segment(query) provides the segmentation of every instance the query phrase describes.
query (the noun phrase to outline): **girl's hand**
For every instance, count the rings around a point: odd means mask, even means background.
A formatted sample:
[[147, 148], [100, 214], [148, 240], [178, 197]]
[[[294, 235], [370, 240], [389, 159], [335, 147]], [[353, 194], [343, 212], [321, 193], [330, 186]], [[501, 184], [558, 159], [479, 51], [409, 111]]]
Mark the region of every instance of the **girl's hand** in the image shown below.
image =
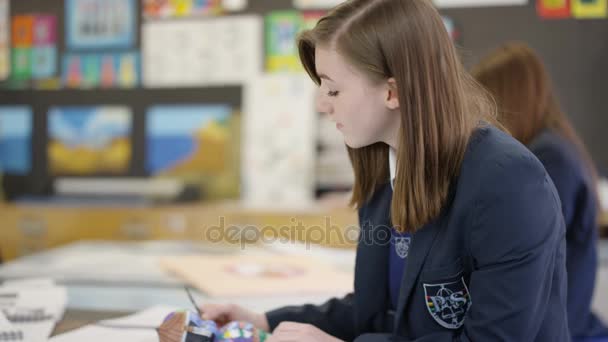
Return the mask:
[[296, 342], [300, 341], [311, 342], [340, 342], [342, 341], [324, 332], [313, 325], [291, 322], [283, 322], [273, 331], [271, 336], [265, 341], [270, 342]]
[[218, 326], [222, 326], [232, 321], [240, 321], [252, 323], [257, 328], [264, 331], [269, 331], [269, 326], [265, 314], [253, 312], [235, 304], [206, 304], [201, 306], [201, 311], [203, 312], [202, 319], [207, 320], [212, 320], [216, 322]]

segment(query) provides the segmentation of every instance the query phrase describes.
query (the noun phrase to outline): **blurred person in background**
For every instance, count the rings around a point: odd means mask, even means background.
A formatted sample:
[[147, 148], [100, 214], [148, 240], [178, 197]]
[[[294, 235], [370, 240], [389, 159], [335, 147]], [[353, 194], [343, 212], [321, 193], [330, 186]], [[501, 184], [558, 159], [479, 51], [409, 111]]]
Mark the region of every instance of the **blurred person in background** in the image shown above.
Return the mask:
[[499, 120], [511, 133], [517, 139], [531, 150], [543, 164], [557, 188], [562, 205], [562, 210], [566, 224], [568, 290], [567, 305], [569, 328], [574, 341], [608, 341], [608, 329], [591, 311], [591, 306], [598, 264], [597, 250], [598, 240], [598, 216], [599, 206], [597, 192], [597, 174], [592, 160], [583, 143], [559, 105], [551, 85], [550, 78], [537, 54], [524, 43], [512, 42], [497, 49], [480, 61], [472, 70], [473, 75], [494, 97], [499, 109]]

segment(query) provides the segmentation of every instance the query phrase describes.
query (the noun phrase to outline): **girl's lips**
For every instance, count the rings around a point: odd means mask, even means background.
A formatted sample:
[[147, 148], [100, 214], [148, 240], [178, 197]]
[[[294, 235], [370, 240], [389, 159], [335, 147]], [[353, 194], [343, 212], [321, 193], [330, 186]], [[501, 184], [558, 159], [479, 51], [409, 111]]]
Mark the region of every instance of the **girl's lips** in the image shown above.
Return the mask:
[[343, 128], [343, 125], [340, 123], [336, 123], [336, 128], [339, 129]]

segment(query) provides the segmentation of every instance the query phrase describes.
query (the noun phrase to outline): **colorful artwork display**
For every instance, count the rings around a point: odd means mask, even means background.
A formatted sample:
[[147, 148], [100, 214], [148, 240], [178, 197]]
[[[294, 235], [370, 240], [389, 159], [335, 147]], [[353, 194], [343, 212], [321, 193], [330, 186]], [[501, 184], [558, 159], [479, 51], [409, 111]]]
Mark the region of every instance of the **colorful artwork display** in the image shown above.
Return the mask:
[[47, 152], [49, 169], [52, 174], [69, 175], [122, 174], [127, 172], [130, 166], [132, 149], [131, 145], [132, 113], [129, 108], [120, 106], [100, 106], [98, 107], [59, 107], [51, 108], [48, 114], [48, 137]]

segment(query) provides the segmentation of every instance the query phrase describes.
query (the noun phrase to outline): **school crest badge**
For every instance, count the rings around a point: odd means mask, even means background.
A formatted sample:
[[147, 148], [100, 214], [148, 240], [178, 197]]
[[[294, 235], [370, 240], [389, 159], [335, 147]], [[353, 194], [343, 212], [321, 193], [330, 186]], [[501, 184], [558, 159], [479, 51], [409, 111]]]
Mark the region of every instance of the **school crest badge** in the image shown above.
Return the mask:
[[471, 298], [463, 277], [462, 276], [459, 280], [447, 283], [431, 284], [424, 283], [425, 301], [428, 311], [438, 324], [446, 328], [451, 329], [459, 329], [463, 324], [466, 313], [472, 304]]
[[395, 237], [395, 249], [398, 256], [403, 259], [407, 257], [409, 253], [409, 250], [411, 241], [411, 237]]

